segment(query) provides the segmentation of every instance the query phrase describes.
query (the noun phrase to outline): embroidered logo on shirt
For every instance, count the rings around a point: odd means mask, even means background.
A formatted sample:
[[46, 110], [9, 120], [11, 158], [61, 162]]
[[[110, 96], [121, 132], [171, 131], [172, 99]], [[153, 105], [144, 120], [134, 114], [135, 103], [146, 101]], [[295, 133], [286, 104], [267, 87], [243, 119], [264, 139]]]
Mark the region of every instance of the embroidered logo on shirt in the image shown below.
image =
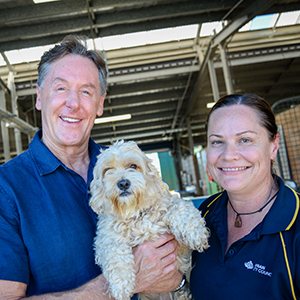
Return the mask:
[[254, 267], [253, 262], [251, 261], [247, 262], [244, 263], [244, 264], [247, 269], [253, 269]]
[[251, 260], [249, 261], [244, 263], [244, 266], [249, 270], [253, 270], [251, 271], [257, 272], [263, 275], [270, 277], [272, 277], [272, 272], [268, 272], [266, 269], [266, 268], [267, 267], [260, 264], [256, 264], [258, 263], [254, 264]]

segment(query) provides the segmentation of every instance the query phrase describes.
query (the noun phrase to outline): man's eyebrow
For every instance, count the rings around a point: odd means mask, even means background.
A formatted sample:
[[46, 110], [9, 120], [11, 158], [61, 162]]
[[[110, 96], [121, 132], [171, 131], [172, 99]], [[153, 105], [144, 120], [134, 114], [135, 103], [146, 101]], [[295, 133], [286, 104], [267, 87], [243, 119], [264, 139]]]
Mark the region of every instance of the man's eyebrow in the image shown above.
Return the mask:
[[[61, 77], [56, 77], [53, 81], [53, 83], [58, 82], [56, 81], [61, 82], [67, 83], [68, 81], [65, 79]], [[86, 83], [82, 85], [82, 87], [93, 88], [91, 89], [96, 89], [96, 86], [92, 83]]]
[[92, 83], [88, 83], [81, 85], [84, 87], [89, 87], [93, 89], [96, 89], [96, 86]]
[[58, 81], [66, 82], [68, 81], [63, 78], [59, 77], [55, 77], [53, 81], [54, 84], [57, 80]]

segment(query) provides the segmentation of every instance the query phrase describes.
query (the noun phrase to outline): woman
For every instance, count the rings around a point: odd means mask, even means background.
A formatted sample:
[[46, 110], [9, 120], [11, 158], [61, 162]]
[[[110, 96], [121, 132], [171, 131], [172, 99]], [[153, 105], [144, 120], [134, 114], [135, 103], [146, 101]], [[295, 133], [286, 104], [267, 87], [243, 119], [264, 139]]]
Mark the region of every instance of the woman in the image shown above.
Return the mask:
[[300, 237], [299, 194], [284, 185], [283, 181], [272, 173], [272, 164], [276, 157], [279, 145], [279, 137], [274, 115], [267, 101], [253, 94], [244, 95], [229, 95], [221, 98], [214, 106], [208, 116], [206, 125], [207, 137], [207, 160], [209, 173], [216, 182], [222, 187], [224, 191], [207, 199], [200, 208], [211, 231], [210, 248], [203, 253], [193, 253], [193, 263], [194, 267], [191, 274], [191, 290], [195, 300], [232, 299], [300, 299]]

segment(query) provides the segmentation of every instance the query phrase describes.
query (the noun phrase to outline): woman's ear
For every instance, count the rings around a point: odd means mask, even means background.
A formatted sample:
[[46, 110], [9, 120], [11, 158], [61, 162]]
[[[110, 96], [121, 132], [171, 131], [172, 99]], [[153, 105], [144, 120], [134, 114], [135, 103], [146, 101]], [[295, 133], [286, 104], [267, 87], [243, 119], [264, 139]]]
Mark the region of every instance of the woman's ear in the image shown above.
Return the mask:
[[275, 137], [272, 143], [271, 156], [271, 160], [275, 160], [275, 158], [276, 158], [279, 147], [279, 133], [276, 133]]

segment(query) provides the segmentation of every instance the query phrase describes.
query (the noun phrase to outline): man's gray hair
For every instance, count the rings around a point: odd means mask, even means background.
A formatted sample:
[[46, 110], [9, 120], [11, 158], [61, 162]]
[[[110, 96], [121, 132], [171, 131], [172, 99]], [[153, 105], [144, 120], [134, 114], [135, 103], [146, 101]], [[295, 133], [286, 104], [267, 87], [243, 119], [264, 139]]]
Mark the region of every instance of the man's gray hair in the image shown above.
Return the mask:
[[80, 55], [89, 59], [94, 63], [99, 71], [99, 79], [100, 85], [101, 97], [106, 93], [107, 87], [107, 66], [105, 61], [99, 51], [87, 49], [87, 37], [83, 36], [73, 35], [73, 34], [67, 36], [58, 44], [48, 51], [44, 53], [42, 57], [38, 66], [38, 78], [37, 83], [40, 88], [42, 88], [45, 79], [47, 75], [50, 70], [51, 63], [59, 59], [68, 54]]

